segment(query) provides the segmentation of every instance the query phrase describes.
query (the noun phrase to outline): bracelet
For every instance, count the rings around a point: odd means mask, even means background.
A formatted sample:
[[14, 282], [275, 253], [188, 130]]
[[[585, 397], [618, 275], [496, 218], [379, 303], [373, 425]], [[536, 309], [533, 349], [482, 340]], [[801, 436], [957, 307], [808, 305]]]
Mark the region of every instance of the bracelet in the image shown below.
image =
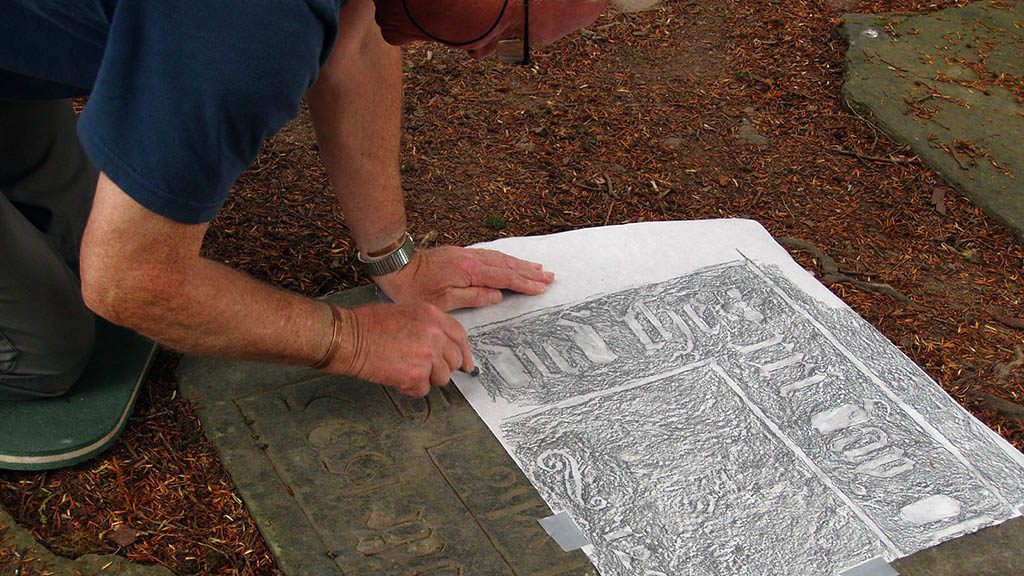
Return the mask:
[[383, 258], [402, 247], [406, 240], [407, 231], [403, 231], [399, 238], [387, 246], [381, 249], [373, 251], [367, 251], [365, 258], [374, 260]]
[[341, 336], [340, 338], [342, 324], [341, 313], [339, 307], [330, 303], [326, 303], [331, 310], [333, 323], [332, 334], [332, 339], [327, 349], [317, 361], [309, 366], [319, 370], [328, 366], [331, 362], [341, 344]]
[[368, 259], [360, 253], [357, 253], [357, 258], [365, 273], [371, 276], [383, 276], [400, 270], [410, 262], [415, 251], [415, 245], [412, 236], [406, 232], [403, 237], [401, 245], [397, 248], [378, 258]]

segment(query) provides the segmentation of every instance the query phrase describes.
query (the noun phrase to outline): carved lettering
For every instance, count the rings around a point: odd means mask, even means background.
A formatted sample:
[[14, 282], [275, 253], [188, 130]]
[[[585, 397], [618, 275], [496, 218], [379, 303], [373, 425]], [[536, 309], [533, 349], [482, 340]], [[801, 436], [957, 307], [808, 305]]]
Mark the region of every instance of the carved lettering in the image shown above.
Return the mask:
[[530, 383], [531, 377], [512, 349], [504, 346], [490, 345], [478, 345], [478, 350], [488, 354], [487, 361], [511, 390], [522, 389]]
[[777, 334], [772, 337], [752, 344], [742, 346], [732, 345], [731, 347], [742, 355], [749, 355], [755, 352], [771, 347], [776, 346], [782, 343], [784, 338], [782, 335]]
[[749, 303], [743, 299], [743, 295], [739, 289], [733, 288], [728, 290], [726, 294], [732, 300], [723, 306], [723, 310], [731, 317], [736, 318], [741, 318], [747, 322], [758, 323], [763, 322], [765, 318], [763, 314], [757, 310]]
[[[538, 343], [522, 344], [513, 348], [503, 346], [482, 344], [477, 348], [487, 354], [487, 361], [505, 382], [513, 389], [525, 387], [531, 382], [534, 374], [544, 378], [565, 374], [577, 374], [590, 365], [606, 364], [616, 360], [617, 356], [593, 327], [586, 324], [564, 319], [560, 319], [554, 324], [572, 330], [566, 337], [552, 337]], [[574, 360], [573, 351], [578, 351]]]
[[782, 386], [779, 391], [780, 395], [784, 397], [792, 396], [794, 393], [822, 382], [826, 379], [826, 376], [821, 374], [816, 374], [804, 378], [798, 381], [787, 384]]
[[325, 470], [340, 478], [340, 493], [345, 496], [363, 495], [399, 482], [399, 478], [394, 475], [394, 460], [384, 452], [379, 436], [370, 428], [342, 419], [334, 419], [316, 426], [307, 434], [306, 441], [318, 454]]
[[[671, 339], [671, 335], [649, 308], [643, 302], [638, 302], [631, 305], [628, 309], [624, 319], [631, 332], [638, 338], [647, 350], [659, 349], [665, 345], [665, 343]], [[651, 326], [657, 334], [658, 342], [655, 342], [648, 334], [640, 320], [641, 317], [645, 319], [647, 324]]]
[[621, 529], [605, 534], [604, 538], [609, 544], [609, 548], [613, 553], [618, 561], [626, 568], [632, 570], [635, 562], [643, 571], [644, 576], [668, 576], [664, 573], [659, 571], [644, 568], [644, 564], [651, 559], [652, 553], [648, 547], [639, 539], [641, 535], [634, 532], [631, 527], [627, 526]]
[[865, 457], [871, 458], [854, 467], [854, 473], [880, 478], [890, 478], [914, 469], [915, 463], [904, 456], [904, 450], [898, 447], [889, 446], [889, 437], [877, 427], [853, 428], [869, 421], [872, 416], [871, 411], [876, 405], [885, 406], [881, 403], [869, 403], [867, 408], [851, 404], [844, 404], [838, 407], [818, 413], [811, 420], [813, 426], [822, 434], [829, 434], [841, 430], [852, 429], [843, 436], [832, 442], [831, 449], [840, 454], [848, 461], [856, 462]]
[[861, 406], [850, 404], [843, 404], [838, 407], [820, 412], [811, 417], [811, 425], [820, 433], [825, 435], [867, 422], [870, 418], [870, 414]]
[[529, 535], [529, 543], [527, 548], [532, 549], [554, 544], [536, 520], [548, 513], [547, 506], [537, 494], [532, 485], [523, 485], [509, 490], [503, 493], [500, 498], [504, 506], [487, 513], [486, 517], [490, 520], [502, 520], [516, 523], [523, 527]]
[[519, 477], [516, 471], [506, 466], [498, 466], [491, 468], [485, 472], [485, 479], [488, 484], [494, 487], [501, 488], [509, 487], [517, 483]]
[[788, 355], [776, 361], [763, 364], [757, 364], [759, 371], [762, 376], [769, 376], [771, 373], [796, 364], [802, 364], [804, 354], [799, 352], [793, 353], [793, 344], [786, 344], [783, 348]]
[[[489, 512], [487, 515], [488, 519], [495, 520], [512, 516], [519, 516], [524, 512], [531, 509], [544, 506], [543, 502], [536, 494], [532, 486], [520, 486], [502, 494], [501, 499], [506, 506], [500, 509]], [[530, 521], [535, 521], [535, 518], [531, 516], [518, 518]], [[527, 498], [521, 499], [522, 496]]]
[[[531, 346], [520, 346], [517, 351], [533, 366], [535, 371], [539, 372], [543, 377], [549, 377], [553, 375], [552, 371], [548, 369], [546, 364], [534, 350]], [[576, 373], [576, 371], [567, 365], [564, 359], [556, 352], [555, 352], [552, 358], [560, 371], [568, 373]], [[545, 349], [551, 348], [545, 344]], [[564, 365], [568, 369], [563, 368]]]
[[449, 408], [451, 404], [440, 388], [432, 388], [427, 397], [416, 398], [405, 395], [390, 387], [385, 387], [384, 391], [390, 398], [399, 414], [406, 419], [421, 424], [427, 422], [433, 413], [440, 413]]
[[359, 536], [355, 550], [366, 557], [381, 557], [390, 562], [405, 563], [416, 561], [436, 555], [446, 548], [447, 542], [436, 534], [435, 529], [424, 520], [422, 508], [402, 517], [395, 517], [375, 509], [364, 523], [371, 532], [370, 536]]

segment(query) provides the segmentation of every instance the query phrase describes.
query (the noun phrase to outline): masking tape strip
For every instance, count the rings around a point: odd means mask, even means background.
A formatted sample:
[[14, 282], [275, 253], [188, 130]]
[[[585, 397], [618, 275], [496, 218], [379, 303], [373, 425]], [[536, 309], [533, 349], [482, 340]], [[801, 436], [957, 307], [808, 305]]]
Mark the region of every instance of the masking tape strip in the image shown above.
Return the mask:
[[888, 564], [883, 558], [879, 556], [841, 572], [839, 576], [899, 576], [899, 573]]
[[548, 534], [564, 551], [568, 552], [576, 550], [591, 543], [567, 513], [563, 511], [542, 519], [537, 520]]

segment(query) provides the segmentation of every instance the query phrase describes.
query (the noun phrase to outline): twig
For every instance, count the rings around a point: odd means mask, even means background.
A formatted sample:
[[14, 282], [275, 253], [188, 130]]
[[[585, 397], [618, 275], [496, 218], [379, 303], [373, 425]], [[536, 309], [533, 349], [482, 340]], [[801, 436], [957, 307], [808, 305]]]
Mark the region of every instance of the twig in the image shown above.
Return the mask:
[[969, 394], [974, 398], [982, 403], [985, 408], [993, 411], [1004, 417], [1019, 423], [1024, 424], [1024, 407], [1016, 403], [993, 395], [982, 391], [973, 391]]
[[609, 175], [606, 173], [602, 175], [605, 181], [606, 186], [608, 195], [615, 199], [618, 199], [618, 196], [614, 190], [612, 180]]
[[869, 127], [873, 135], [873, 145], [877, 144], [880, 132], [878, 128], [867, 118], [858, 111], [856, 109], [854, 105], [850, 103], [849, 99], [844, 97], [843, 102], [845, 104], [845, 108], [864, 123], [865, 125]]
[[1020, 318], [1010, 317], [996, 317], [995, 320], [1000, 323], [1006, 326], [1020, 330], [1024, 330], [1024, 319]]
[[800, 239], [789, 237], [777, 237], [776, 240], [781, 244], [785, 246], [804, 250], [811, 253], [819, 262], [823, 275], [828, 275], [838, 273], [839, 269], [836, 263], [833, 259], [811, 243]]
[[910, 298], [890, 285], [883, 283], [869, 282], [856, 279], [839, 270], [835, 260], [811, 243], [800, 239], [788, 237], [779, 237], [775, 239], [781, 244], [787, 247], [801, 249], [811, 253], [818, 261], [821, 268], [823, 281], [831, 283], [846, 283], [870, 291], [891, 297], [899, 302], [909, 306], [916, 306]]
[[875, 56], [879, 60], [895, 70], [911, 74], [914, 74], [911, 71], [897, 65], [875, 54]]
[[891, 156], [887, 157], [883, 157], [868, 155], [834, 146], [826, 146], [827, 149], [839, 154], [857, 158], [864, 161], [869, 161], [902, 165], [907, 165], [919, 163], [919, 158], [915, 157], [907, 158], [900, 158]]
[[585, 190], [596, 192], [605, 192], [606, 189], [596, 186], [588, 184], [584, 182], [575, 182], [574, 185]]
[[1002, 382], [1006, 382], [1010, 373], [1015, 369], [1024, 365], [1024, 346], [1017, 346], [1014, 352], [1014, 357], [1010, 362], [998, 364], [997, 367], [997, 371], [998, 379]]

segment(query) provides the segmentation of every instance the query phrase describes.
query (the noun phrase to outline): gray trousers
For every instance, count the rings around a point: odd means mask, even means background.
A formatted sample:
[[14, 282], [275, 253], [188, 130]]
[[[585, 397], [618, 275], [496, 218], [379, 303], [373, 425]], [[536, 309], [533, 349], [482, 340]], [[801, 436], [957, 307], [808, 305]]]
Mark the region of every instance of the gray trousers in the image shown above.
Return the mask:
[[33, 101], [0, 100], [0, 401], [60, 396], [71, 388], [88, 362], [94, 343], [94, 316], [83, 303], [77, 274], [79, 246], [92, 201], [98, 173], [85, 154], [76, 135], [76, 118], [69, 100]]

